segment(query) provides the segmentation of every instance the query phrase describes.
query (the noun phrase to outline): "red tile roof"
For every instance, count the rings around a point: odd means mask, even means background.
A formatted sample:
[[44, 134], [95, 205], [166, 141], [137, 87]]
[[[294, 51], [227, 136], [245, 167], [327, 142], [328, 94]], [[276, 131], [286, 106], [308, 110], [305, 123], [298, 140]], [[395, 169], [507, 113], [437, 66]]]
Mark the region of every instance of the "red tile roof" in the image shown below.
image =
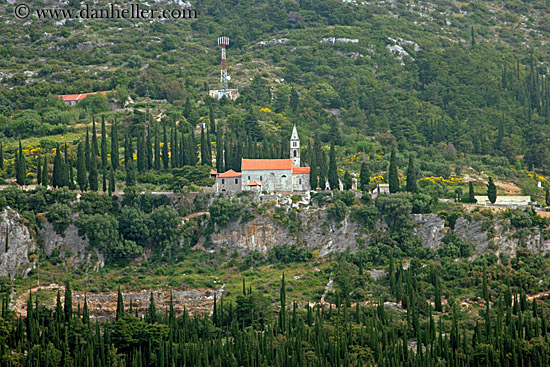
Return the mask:
[[108, 91], [102, 91], [100, 92], [95, 92], [78, 94], [62, 95], [58, 95], [58, 98], [62, 99], [64, 102], [71, 101], [79, 101], [83, 99], [89, 95], [92, 95], [98, 93], [102, 94], [104, 97], [108, 93], [110, 92]]
[[225, 172], [218, 175], [219, 178], [226, 178], [237, 177], [241, 177], [242, 174], [239, 172], [235, 172], [234, 170], [230, 169], [230, 170]]
[[210, 175], [218, 175], [218, 173], [215, 169], [211, 169], [210, 171]]
[[292, 159], [242, 159], [241, 168], [242, 171], [257, 170], [292, 170]]
[[310, 167], [295, 167], [292, 169], [292, 173], [295, 174], [309, 174], [310, 172]]
[[248, 186], [262, 186], [262, 184], [261, 184], [254, 180], [254, 181], [251, 182], [246, 185]]

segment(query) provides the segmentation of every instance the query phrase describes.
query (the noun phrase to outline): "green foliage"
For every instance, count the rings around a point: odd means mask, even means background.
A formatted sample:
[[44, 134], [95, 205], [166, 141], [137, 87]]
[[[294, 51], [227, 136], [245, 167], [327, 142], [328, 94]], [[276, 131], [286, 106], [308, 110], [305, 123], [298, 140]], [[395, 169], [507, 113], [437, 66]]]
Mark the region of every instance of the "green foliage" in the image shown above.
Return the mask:
[[209, 208], [210, 216], [212, 222], [224, 228], [229, 222], [237, 220], [240, 217], [241, 207], [238, 203], [235, 203], [227, 199], [215, 199]]
[[392, 148], [390, 159], [389, 169], [388, 170], [388, 174], [389, 190], [391, 194], [396, 193], [399, 191], [399, 178], [397, 165], [396, 160], [396, 153], [395, 148]]
[[376, 207], [372, 204], [368, 205], [357, 206], [352, 208], [351, 215], [353, 219], [359, 223], [365, 228], [371, 230], [375, 230], [376, 221], [378, 217], [378, 211]]
[[52, 205], [50, 209], [46, 214], [46, 217], [51, 224], [52, 224], [55, 231], [58, 235], [63, 236], [65, 231], [71, 223], [72, 211], [70, 207], [65, 204], [55, 203], [57, 204]]
[[290, 247], [288, 244], [275, 246], [268, 252], [268, 260], [272, 263], [276, 263], [287, 264], [295, 262], [306, 262], [312, 258], [312, 249], [305, 247], [300, 247], [295, 244], [291, 246]]
[[341, 222], [346, 216], [348, 210], [346, 204], [342, 201], [338, 199], [337, 198], [334, 202], [327, 207], [327, 217], [331, 220], [335, 221], [336, 222]]

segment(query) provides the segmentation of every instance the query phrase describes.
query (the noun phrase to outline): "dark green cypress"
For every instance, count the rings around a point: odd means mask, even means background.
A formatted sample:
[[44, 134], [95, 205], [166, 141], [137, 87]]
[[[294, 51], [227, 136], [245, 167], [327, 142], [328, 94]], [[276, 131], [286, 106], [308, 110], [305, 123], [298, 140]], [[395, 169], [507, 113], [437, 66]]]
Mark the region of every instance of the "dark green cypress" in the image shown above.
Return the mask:
[[200, 147], [201, 155], [201, 164], [203, 165], [207, 165], [207, 146], [205, 133], [203, 127], [201, 127], [201, 149]]
[[56, 147], [56, 151], [54, 159], [53, 171], [52, 178], [52, 186], [56, 188], [64, 186], [63, 185], [63, 161], [61, 157], [59, 142]]
[[221, 173], [224, 169], [224, 165], [223, 142], [223, 137], [219, 128], [217, 132], [216, 143], [216, 166], [217, 172]]
[[123, 297], [121, 291], [120, 286], [118, 287], [117, 298], [116, 316], [116, 320], [119, 320], [124, 314], [124, 306]]
[[118, 169], [119, 165], [119, 152], [118, 131], [118, 121], [115, 119], [113, 124], [111, 128], [111, 166], [115, 171]]
[[3, 149], [3, 145], [0, 141], [0, 170], [3, 170], [4, 168], [4, 158]]
[[107, 191], [107, 180], [106, 180], [108, 164], [107, 141], [107, 136], [104, 116], [102, 116], [101, 133], [102, 138], [101, 141], [101, 152], [102, 174], [102, 191], [105, 192]]
[[162, 154], [162, 158], [163, 166], [164, 170], [168, 170], [169, 166], [169, 155], [168, 142], [166, 128], [166, 124], [164, 124], [163, 127], [163, 141]]
[[66, 322], [70, 322], [72, 318], [72, 308], [73, 310], [72, 301], [72, 292], [70, 287], [70, 283], [68, 280], [65, 285], [65, 299], [64, 308], [65, 320]]
[[91, 153], [96, 155], [96, 158], [99, 157], [99, 144], [98, 144], [96, 131], [95, 118], [93, 118], [92, 133], [92, 149]]
[[330, 152], [329, 157], [328, 178], [328, 180], [331, 190], [335, 190], [338, 189], [338, 183], [339, 185], [338, 178], [336, 161], [336, 157], [335, 146], [334, 142], [331, 142]]
[[67, 165], [69, 174], [68, 176], [69, 184], [69, 189], [71, 190], [75, 190], [76, 188], [74, 180], [73, 164], [74, 165], [72, 160], [70, 158]]
[[47, 155], [44, 155], [44, 162], [42, 167], [42, 171], [41, 184], [46, 187], [47, 187], [49, 183], [48, 170], [48, 162]]
[[41, 159], [40, 155], [37, 159], [37, 176], [36, 174], [37, 180], [37, 185], [40, 185], [41, 183], [41, 177], [42, 173], [41, 166]]
[[188, 144], [189, 160], [189, 164], [194, 166], [196, 165], [198, 161], [197, 152], [197, 145], [195, 140], [195, 136], [193, 131], [191, 131], [191, 132], [188, 139]]
[[89, 130], [87, 126], [86, 130], [85, 147], [85, 158], [86, 168], [89, 172], [91, 169], [91, 150], [89, 138]]
[[550, 189], [548, 188], [546, 188], [545, 193], [545, 200], [546, 206], [550, 206]]
[[88, 178], [90, 190], [94, 191], [98, 191], [99, 186], [98, 185], [98, 161], [97, 163], [98, 156], [92, 152], [91, 157], [89, 173]]
[[147, 162], [147, 167], [146, 165], [147, 170], [151, 170], [153, 167], [153, 153], [151, 139], [151, 135], [149, 125], [147, 128], [147, 135], [145, 143], [146, 148]]
[[361, 191], [369, 191], [370, 179], [370, 175], [367, 162], [363, 161], [361, 165], [360, 172], [360, 187]]
[[78, 186], [81, 191], [85, 191], [87, 188], [88, 179], [87, 181], [87, 174], [85, 161], [84, 142], [79, 142], [77, 149], [77, 180]]
[[70, 186], [69, 175], [70, 163], [68, 157], [68, 145], [66, 142], [64, 145], [64, 154], [62, 174], [62, 186]]
[[170, 159], [172, 169], [177, 167], [177, 145], [175, 136], [175, 132], [174, 128], [171, 128], [170, 135]]
[[136, 182], [135, 162], [133, 158], [134, 154], [133, 145], [131, 140], [127, 134], [126, 136], [126, 146], [125, 150], [126, 164], [126, 186], [130, 187], [135, 186]]
[[151, 292], [150, 295], [150, 303], [145, 317], [145, 321], [148, 323], [154, 323], [156, 320], [156, 307], [153, 292]]
[[399, 191], [399, 181], [398, 170], [396, 160], [396, 152], [395, 148], [392, 148], [391, 152], [389, 168], [388, 176], [389, 186], [389, 192], [391, 193], [395, 193]]
[[137, 142], [137, 169], [140, 173], [145, 171], [146, 161], [144, 142], [144, 139], [141, 133], [138, 133]]
[[474, 188], [473, 183], [471, 180], [469, 183], [469, 199], [468, 199], [470, 203], [472, 203], [476, 202]]
[[160, 154], [160, 145], [158, 131], [158, 124], [155, 124], [154, 134], [155, 132], [154, 141], [154, 170], [159, 171], [161, 167], [160, 160], [161, 159]]
[[109, 195], [112, 195], [116, 190], [116, 181], [113, 168], [111, 167], [110, 171], [109, 186]]
[[17, 153], [16, 154], [16, 181], [18, 185], [23, 185], [25, 184], [26, 174], [26, 166], [20, 138], [19, 140], [19, 149]]
[[406, 184], [406, 190], [411, 193], [417, 193], [418, 191], [416, 176], [416, 170], [414, 164], [414, 160], [413, 155], [411, 152], [409, 155], [409, 162], [407, 171]]
[[212, 166], [212, 148], [211, 139], [210, 128], [207, 129], [206, 138], [207, 147], [206, 151], [207, 155], [206, 154], [207, 164], [208, 166]]
[[493, 205], [496, 201], [497, 197], [497, 189], [492, 179], [492, 177], [489, 177], [488, 187], [487, 191], [487, 195], [489, 200]]

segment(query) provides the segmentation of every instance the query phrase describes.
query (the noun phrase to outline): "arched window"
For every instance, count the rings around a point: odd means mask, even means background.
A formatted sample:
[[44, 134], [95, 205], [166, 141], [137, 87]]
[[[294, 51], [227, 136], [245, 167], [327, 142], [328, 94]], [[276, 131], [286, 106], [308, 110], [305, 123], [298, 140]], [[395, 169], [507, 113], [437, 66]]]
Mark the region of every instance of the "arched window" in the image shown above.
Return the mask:
[[297, 157], [297, 151], [295, 150], [293, 151], [294, 157]]

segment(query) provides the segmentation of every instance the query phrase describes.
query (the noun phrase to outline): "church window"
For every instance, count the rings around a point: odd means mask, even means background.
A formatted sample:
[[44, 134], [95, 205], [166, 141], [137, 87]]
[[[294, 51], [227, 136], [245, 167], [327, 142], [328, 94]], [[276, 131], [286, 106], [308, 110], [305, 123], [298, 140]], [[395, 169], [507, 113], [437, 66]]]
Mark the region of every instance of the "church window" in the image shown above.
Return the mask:
[[295, 150], [293, 152], [295, 158], [297, 155], [297, 151]]
[[251, 176], [248, 176], [248, 181], [252, 180], [251, 179]]
[[260, 181], [262, 181], [262, 176], [260, 176]]
[[299, 182], [300, 186], [302, 184], [302, 180], [300, 177]]
[[222, 184], [225, 184], [225, 179], [222, 178]]
[[286, 175], [282, 175], [282, 178], [286, 178]]
[[235, 184], [238, 184], [238, 179], [235, 179]]

